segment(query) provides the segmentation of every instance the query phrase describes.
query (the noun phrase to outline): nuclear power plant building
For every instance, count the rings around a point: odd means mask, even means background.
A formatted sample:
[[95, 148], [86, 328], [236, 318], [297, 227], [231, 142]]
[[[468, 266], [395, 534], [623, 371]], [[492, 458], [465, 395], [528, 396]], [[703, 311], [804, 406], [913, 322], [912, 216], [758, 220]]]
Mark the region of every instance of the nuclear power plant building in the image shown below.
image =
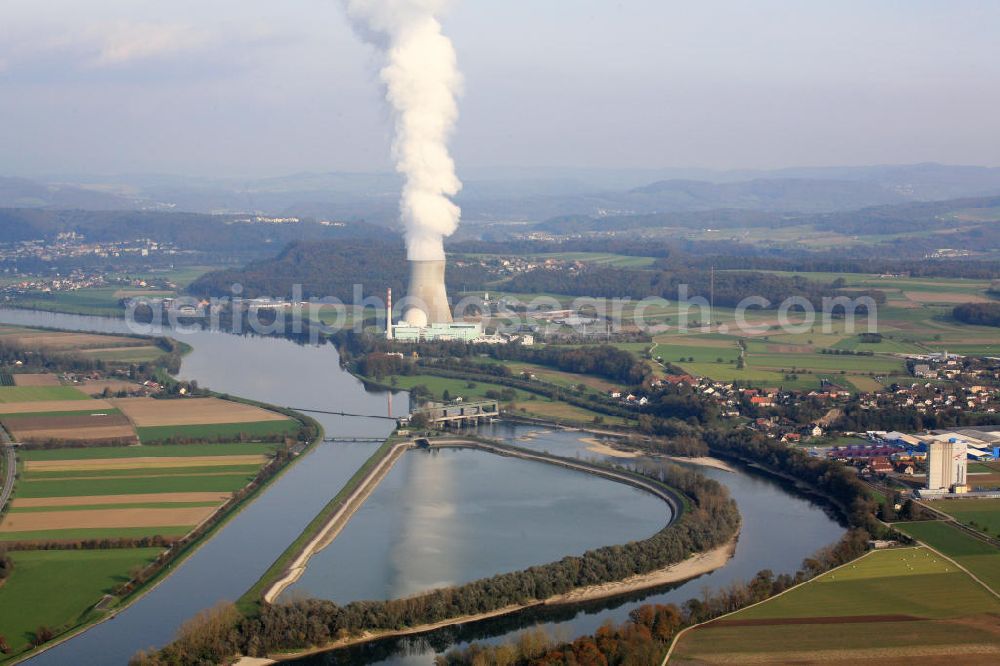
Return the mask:
[[441, 340], [446, 341], [454, 340], [458, 341], [471, 342], [479, 338], [483, 335], [482, 325], [478, 323], [456, 322], [430, 323], [425, 326], [415, 326], [405, 323], [392, 325], [391, 338], [403, 342], [420, 342]]
[[407, 300], [401, 323], [392, 324], [392, 302], [390, 289], [387, 298], [388, 312], [386, 338], [405, 342], [454, 341], [470, 342], [484, 335], [481, 323], [454, 322], [448, 301], [445, 283], [445, 260], [411, 260]]

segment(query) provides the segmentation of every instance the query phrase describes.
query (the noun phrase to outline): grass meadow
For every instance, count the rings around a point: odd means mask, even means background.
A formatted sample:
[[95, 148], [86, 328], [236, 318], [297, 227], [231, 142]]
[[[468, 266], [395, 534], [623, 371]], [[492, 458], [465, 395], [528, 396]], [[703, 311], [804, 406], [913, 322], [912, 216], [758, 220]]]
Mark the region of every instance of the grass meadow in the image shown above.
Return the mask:
[[150, 563], [161, 552], [156, 547], [112, 550], [73, 550], [21, 551], [10, 553], [16, 567], [10, 578], [0, 589], [0, 633], [6, 637], [14, 655], [25, 650], [29, 645], [30, 638], [38, 627], [44, 625], [57, 632], [86, 620], [91, 613], [90, 609], [117, 584], [127, 580], [130, 568]]
[[1000, 636], [994, 617], [1000, 610], [1000, 601], [958, 568], [927, 548], [901, 548], [873, 553], [763, 603], [725, 617], [684, 634], [675, 648], [674, 659], [677, 663], [784, 663], [815, 660], [864, 661], [936, 656], [945, 645], [946, 654], [963, 655], [963, 650], [978, 651], [983, 645], [995, 646]]
[[1000, 594], [1000, 550], [961, 531], [958, 527], [943, 521], [925, 521], [923, 522], [895, 523], [894, 527], [938, 550], [959, 563]]

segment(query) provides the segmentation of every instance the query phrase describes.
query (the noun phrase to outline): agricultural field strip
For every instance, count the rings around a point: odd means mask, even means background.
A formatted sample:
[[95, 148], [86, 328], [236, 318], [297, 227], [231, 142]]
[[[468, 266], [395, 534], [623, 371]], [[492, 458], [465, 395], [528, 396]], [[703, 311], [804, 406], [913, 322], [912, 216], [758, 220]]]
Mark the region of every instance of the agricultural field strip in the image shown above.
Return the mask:
[[45, 331], [29, 329], [23, 329], [19, 331], [5, 331], [0, 333], [5, 342], [29, 348], [39, 348], [56, 351], [64, 350], [71, 351], [81, 351], [91, 348], [121, 348], [145, 346], [150, 346], [149, 338], [132, 338], [121, 336], [81, 333]]
[[[2, 386], [0, 390], [0, 403], [6, 403], [0, 409], [8, 409], [10, 404], [16, 405], [15, 409], [30, 409], [30, 407], [22, 406], [22, 403], [34, 402], [92, 401], [91, 397], [71, 386]], [[80, 409], [79, 405], [74, 409]]]
[[91, 608], [103, 595], [121, 581], [133, 567], [144, 566], [154, 560], [163, 548], [130, 548], [111, 550], [33, 550], [11, 552], [15, 565], [15, 572], [0, 590], [0, 631], [7, 639], [12, 651], [11, 658], [28, 647], [28, 636], [41, 625], [57, 628], [77, 623], [82, 610]]
[[[926, 655], [929, 646], [951, 643], [996, 646], [997, 628], [985, 631], [974, 625], [979, 621], [988, 628], [992, 614], [1000, 612], [1000, 603], [951, 561], [927, 547], [875, 551], [775, 597], [686, 632], [670, 652], [680, 659], [717, 656], [728, 663], [755, 661], [783, 662], [807, 649], [815, 653], [842, 652], [848, 635], [854, 647], [907, 646], [916, 650], [912, 656]], [[825, 630], [804, 632], [797, 626], [802, 623], [825, 626]], [[782, 649], [778, 646], [795, 646], [796, 650]], [[903, 636], [901, 641], [888, 639]]]
[[213, 443], [211, 444], [188, 444], [180, 446], [154, 445], [126, 447], [94, 447], [86, 448], [38, 449], [21, 452], [21, 457], [27, 460], [70, 460], [99, 458], [103, 459], [145, 457], [198, 457], [220, 455], [267, 455], [273, 451], [275, 445], [262, 443]]
[[[236, 444], [229, 455], [219, 454], [230, 445], [218, 444], [211, 448], [199, 447], [197, 452], [213, 451], [217, 455], [162, 455], [166, 450], [185, 451], [183, 446], [163, 447], [101, 448], [116, 453], [114, 457], [91, 457], [71, 449], [48, 451], [26, 451], [21, 489], [0, 529], [7, 539], [18, 534], [30, 539], [42, 534], [59, 535], [60, 531], [93, 530], [111, 530], [105, 536], [115, 536], [119, 530], [197, 525], [212, 515], [234, 490], [244, 485], [268, 459], [269, 447], [249, 449]], [[213, 493], [176, 493], [207, 482]], [[32, 496], [59, 495], [62, 499], [44, 501], [32, 500]], [[160, 487], [164, 493], [147, 492]], [[56, 457], [69, 452], [70, 458]], [[144, 455], [149, 450], [159, 455]]]
[[[945, 500], [930, 501], [926, 503], [936, 510], [949, 515], [966, 524], [976, 522], [980, 529], [986, 527], [992, 535], [1000, 534], [1000, 500], [982, 499], [951, 499]], [[970, 481], [977, 484], [982, 475], [972, 470], [976, 469], [970, 464]], [[984, 475], [996, 476], [993, 468], [984, 465], [981, 469], [985, 470]]]
[[40, 400], [29, 402], [0, 402], [0, 416], [14, 416], [26, 414], [64, 414], [76, 412], [115, 412], [120, 411], [106, 400], [96, 400], [81, 393], [82, 398], [77, 400]]
[[219, 506], [220, 501], [206, 502], [175, 502], [164, 501], [160, 502], [124, 502], [112, 504], [91, 504], [65, 505], [57, 507], [12, 507], [7, 510], [13, 513], [29, 513], [59, 511], [90, 510], [148, 508], [152, 509], [159, 508], [186, 508]]
[[[118, 409], [109, 405], [102, 406], [103, 401], [95, 400], [91, 401], [64, 401], [27, 403], [20, 404], [32, 406], [23, 408], [18, 404], [17, 411], [9, 411], [8, 407], [14, 403], [0, 403], [0, 419], [14, 422], [21, 419], [37, 417], [107, 416], [123, 414]], [[96, 407], [91, 407], [92, 403], [98, 403]], [[89, 407], [82, 410], [81, 407]]]
[[996, 597], [1000, 599], [1000, 550], [962, 531], [955, 525], [947, 521], [925, 521], [921, 522], [894, 523], [893, 526], [923, 543], [964, 570], [971, 577]]
[[86, 495], [63, 497], [15, 498], [12, 502], [12, 508], [39, 507], [62, 507], [76, 505], [112, 505], [124, 502], [147, 503], [222, 503], [232, 495], [227, 492], [164, 492], [162, 493], [138, 493], [123, 495]]
[[14, 385], [19, 387], [36, 386], [58, 386], [63, 385], [57, 375], [49, 373], [28, 374], [22, 373], [13, 375]]
[[54, 440], [60, 440], [64, 441], [75, 440], [97, 441], [116, 440], [134, 441], [136, 436], [135, 432], [130, 425], [102, 426], [97, 425], [88, 427], [64, 428], [42, 428], [31, 430], [20, 430], [14, 429], [13, 434], [20, 439], [37, 441]]
[[183, 425], [208, 425], [291, 420], [285, 415], [250, 405], [214, 398], [196, 398], [169, 400], [146, 398], [124, 398], [109, 400], [112, 404], [126, 414], [136, 427], [149, 427]]
[[151, 469], [177, 467], [206, 467], [236, 465], [261, 465], [269, 461], [266, 455], [236, 455], [159, 457], [105, 458], [74, 460], [27, 460], [24, 465], [25, 472], [42, 471], [70, 471], [100, 469], [104, 470], [127, 469]]
[[131, 470], [88, 475], [60, 474], [53, 474], [42, 476], [37, 476], [25, 479], [25, 483], [32, 488], [41, 487], [38, 482], [77, 481], [114, 481], [130, 479], [147, 479], [147, 480], [172, 478], [176, 480], [191, 479], [207, 477], [230, 477], [234, 479], [250, 479], [259, 468], [255, 466], [244, 466], [232, 469], [226, 468], [207, 468], [213, 471], [192, 471], [188, 469], [182, 472], [173, 470], [154, 473], [135, 473]]
[[100, 528], [154, 527], [183, 525], [196, 525], [210, 516], [216, 510], [217, 505], [204, 507], [136, 508], [116, 508], [61, 510], [15, 513], [8, 513], [0, 526], [0, 532], [46, 531], [50, 530]]

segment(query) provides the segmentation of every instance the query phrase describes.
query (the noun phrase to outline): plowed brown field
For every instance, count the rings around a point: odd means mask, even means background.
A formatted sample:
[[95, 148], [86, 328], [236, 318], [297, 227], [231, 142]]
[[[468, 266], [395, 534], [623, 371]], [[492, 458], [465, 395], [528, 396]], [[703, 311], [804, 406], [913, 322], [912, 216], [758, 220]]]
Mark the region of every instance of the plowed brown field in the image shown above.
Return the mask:
[[63, 511], [56, 510], [25, 513], [12, 512], [7, 514], [0, 528], [0, 532], [13, 532], [92, 528], [160, 527], [198, 524], [214, 512], [217, 507], [187, 507], [175, 509], [165, 508], [87, 509]]
[[215, 398], [167, 399], [139, 398], [111, 399], [111, 403], [127, 415], [135, 425], [139, 427], [259, 422], [287, 420], [287, 416], [253, 406]]

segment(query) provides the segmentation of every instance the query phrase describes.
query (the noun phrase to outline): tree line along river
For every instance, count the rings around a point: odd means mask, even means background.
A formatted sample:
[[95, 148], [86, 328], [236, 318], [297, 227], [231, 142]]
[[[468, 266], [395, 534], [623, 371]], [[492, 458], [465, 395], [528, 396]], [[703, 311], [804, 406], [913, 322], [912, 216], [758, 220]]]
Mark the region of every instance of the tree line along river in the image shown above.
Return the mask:
[[[336, 541], [314, 557], [302, 578], [285, 593], [325, 597], [338, 602], [395, 597], [552, 561], [594, 547], [645, 538], [669, 521], [669, 511], [661, 501], [637, 489], [569, 470], [467, 450], [408, 452], [354, 517]], [[28, 661], [32, 664], [124, 664], [136, 651], [168, 643], [182, 622], [222, 600], [235, 600], [252, 585], [374, 451], [375, 443], [335, 443], [316, 446], [150, 591], [115, 617]], [[796, 571], [804, 557], [839, 538], [843, 528], [825, 510], [776, 481], [743, 468], [731, 472], [702, 467], [703, 472], [725, 484], [738, 503], [744, 522], [734, 558], [717, 571], [671, 587], [572, 607], [548, 608], [437, 631], [424, 636], [390, 639], [302, 659], [299, 663], [429, 664], [438, 653], [471, 640], [500, 641], [539, 623], [566, 637], [592, 631], [609, 618], [619, 622], [640, 603], [682, 601], [699, 594], [704, 585], [715, 587], [748, 578], [764, 567], [778, 573]], [[333, 345], [305, 346], [288, 340], [198, 331], [172, 335], [194, 347], [183, 361], [179, 376], [216, 390], [279, 405], [293, 405], [361, 414], [401, 415], [408, 409], [407, 395], [367, 391], [361, 382], [342, 369]], [[558, 455], [593, 457], [578, 433], [503, 423], [491, 426], [487, 434]], [[113, 333], [130, 332], [121, 320], [30, 311], [0, 310], [0, 323]], [[384, 438], [393, 429], [390, 421], [314, 413], [328, 434]]]

